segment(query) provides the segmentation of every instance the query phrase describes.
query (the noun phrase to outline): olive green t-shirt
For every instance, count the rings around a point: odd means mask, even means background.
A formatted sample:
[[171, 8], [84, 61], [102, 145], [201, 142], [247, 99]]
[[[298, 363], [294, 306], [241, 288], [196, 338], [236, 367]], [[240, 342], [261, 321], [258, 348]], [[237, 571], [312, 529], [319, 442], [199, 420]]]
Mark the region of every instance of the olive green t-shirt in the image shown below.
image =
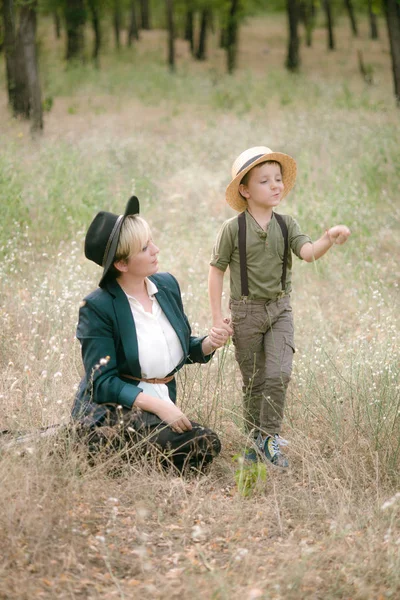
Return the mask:
[[[277, 219], [273, 215], [265, 231], [246, 209], [246, 244], [249, 299], [262, 299], [273, 300], [277, 298], [281, 291], [282, 264], [284, 252], [284, 239]], [[238, 217], [236, 216], [224, 222], [219, 233], [213, 250], [210, 264], [225, 272], [226, 268], [230, 267], [230, 295], [232, 299], [240, 300], [241, 296], [240, 263], [238, 241]], [[287, 215], [282, 215], [287, 225], [289, 248], [285, 292], [290, 294], [291, 286], [292, 252], [300, 258], [300, 250], [304, 244], [311, 241], [310, 237], [302, 233], [296, 220]]]

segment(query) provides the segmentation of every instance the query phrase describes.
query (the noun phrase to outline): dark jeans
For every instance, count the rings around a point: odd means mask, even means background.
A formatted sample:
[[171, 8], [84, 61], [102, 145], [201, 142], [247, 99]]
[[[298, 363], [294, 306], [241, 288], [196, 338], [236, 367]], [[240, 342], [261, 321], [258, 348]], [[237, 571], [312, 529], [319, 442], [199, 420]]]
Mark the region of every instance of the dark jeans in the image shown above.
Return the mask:
[[[192, 429], [181, 434], [174, 432], [166, 423], [159, 420], [158, 424], [147, 426], [144, 419], [138, 418], [138, 412], [126, 409], [110, 410], [104, 422], [100, 425], [87, 430], [81, 429], [87, 440], [92, 456], [103, 449], [123, 450], [137, 456], [147, 455], [153, 457], [164, 468], [172, 467], [181, 472], [192, 470], [203, 471], [206, 467], [221, 450], [221, 443], [216, 433], [211, 430], [191, 421]], [[145, 417], [145, 411], [141, 414]]]

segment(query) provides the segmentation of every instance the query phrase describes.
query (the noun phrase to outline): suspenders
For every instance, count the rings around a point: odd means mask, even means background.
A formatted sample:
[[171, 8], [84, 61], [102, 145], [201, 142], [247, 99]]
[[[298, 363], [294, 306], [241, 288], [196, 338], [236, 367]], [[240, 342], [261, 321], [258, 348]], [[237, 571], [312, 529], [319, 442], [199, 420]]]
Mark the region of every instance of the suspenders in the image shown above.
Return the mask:
[[[239, 250], [240, 266], [241, 284], [242, 298], [247, 298], [249, 294], [248, 284], [247, 267], [246, 242], [246, 222], [245, 211], [239, 214], [238, 219], [239, 230], [238, 231], [238, 240]], [[272, 213], [278, 222], [284, 239], [284, 253], [282, 267], [281, 286], [283, 294], [285, 291], [286, 283], [287, 263], [289, 250], [288, 235], [288, 231], [287, 226], [283, 218], [280, 214]]]

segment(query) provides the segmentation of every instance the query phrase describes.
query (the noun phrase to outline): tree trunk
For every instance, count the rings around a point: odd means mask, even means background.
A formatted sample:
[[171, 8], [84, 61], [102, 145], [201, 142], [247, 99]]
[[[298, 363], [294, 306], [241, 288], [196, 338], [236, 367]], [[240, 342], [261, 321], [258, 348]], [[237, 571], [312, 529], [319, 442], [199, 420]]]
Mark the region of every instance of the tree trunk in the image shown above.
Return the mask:
[[86, 20], [86, 13], [84, 0], [68, 0], [65, 5], [65, 14], [67, 37], [66, 60], [70, 61], [77, 60], [84, 61], [84, 28]]
[[16, 62], [16, 41], [14, 4], [13, 0], [3, 0], [3, 4], [2, 6], [4, 29], [4, 45], [6, 68], [8, 97], [9, 103], [15, 113], [15, 106], [16, 84], [15, 78]]
[[315, 25], [315, 15], [314, 0], [305, 0], [300, 6], [301, 10], [300, 14], [304, 25], [306, 37], [306, 47], [312, 47], [312, 33], [314, 29]]
[[9, 103], [13, 111], [14, 116], [22, 116], [28, 119], [30, 115], [29, 92], [27, 87], [26, 74], [23, 54], [16, 27], [16, 9], [14, 0], [3, 0], [4, 40], [4, 44], [6, 64], [7, 84]]
[[61, 20], [60, 15], [58, 10], [54, 10], [53, 14], [54, 26], [55, 36], [56, 34], [56, 39], [60, 39], [61, 37]]
[[88, 0], [88, 7], [91, 14], [91, 19], [94, 37], [94, 42], [93, 47], [92, 58], [96, 68], [99, 68], [99, 56], [101, 45], [101, 34], [100, 19], [98, 7], [96, 0]]
[[115, 44], [118, 51], [120, 48], [120, 41], [121, 19], [121, 9], [120, 0], [114, 0], [113, 15], [114, 34], [115, 40]]
[[139, 40], [139, 33], [137, 21], [136, 6], [136, 0], [131, 0], [130, 7], [131, 5], [130, 20], [128, 35], [128, 46], [129, 48], [132, 44], [133, 39]]
[[286, 62], [286, 68], [290, 71], [294, 72], [298, 71], [300, 66], [299, 45], [298, 27], [299, 15], [299, 8], [297, 0], [287, 0], [287, 9], [289, 33], [288, 52]]
[[358, 29], [354, 11], [354, 6], [353, 8], [352, 0], [344, 0], [345, 4], [349, 17], [351, 25], [352, 32], [354, 37], [358, 37]]
[[185, 40], [189, 42], [190, 51], [193, 56], [194, 52], [194, 12], [192, 6], [191, 0], [189, 0], [189, 4], [186, 11], [185, 26]]
[[397, 104], [400, 106], [400, 6], [396, 0], [384, 0], [384, 3], [389, 37], [391, 54], [394, 85], [394, 92]]
[[226, 49], [227, 45], [227, 40], [226, 42], [227, 36], [227, 32], [225, 27], [221, 27], [220, 32], [219, 43], [219, 47], [225, 49]]
[[174, 19], [174, 11], [173, 0], [166, 0], [167, 19], [168, 35], [168, 62], [170, 70], [173, 72], [175, 71], [175, 42]]
[[36, 25], [37, 21], [36, 16], [37, 0], [28, 4], [22, 5], [20, 9], [20, 23], [19, 27], [18, 40], [24, 59], [24, 63], [26, 78], [26, 86], [28, 91], [30, 119], [31, 119], [31, 128], [32, 132], [37, 132], [43, 129], [43, 120], [42, 111], [41, 92], [38, 69], [36, 47]]
[[326, 17], [326, 23], [328, 34], [328, 50], [335, 50], [335, 43], [333, 25], [333, 21], [331, 5], [331, 0], [323, 0], [323, 5]]
[[237, 56], [238, 20], [238, 13], [240, 6], [240, 0], [231, 0], [231, 2], [228, 20], [226, 32], [226, 41], [227, 61], [227, 65], [228, 73], [232, 74], [236, 66]]
[[378, 31], [377, 18], [376, 14], [373, 9], [372, 2], [372, 0], [368, 0], [368, 10], [369, 14], [370, 30], [370, 35], [371, 39], [375, 40], [378, 39]]
[[151, 29], [150, 22], [150, 13], [149, 0], [140, 0], [141, 23], [141, 28], [145, 30], [149, 30]]
[[198, 48], [196, 54], [197, 60], [206, 60], [206, 46], [207, 32], [210, 16], [210, 10], [206, 8], [201, 11], [201, 21], [199, 39]]

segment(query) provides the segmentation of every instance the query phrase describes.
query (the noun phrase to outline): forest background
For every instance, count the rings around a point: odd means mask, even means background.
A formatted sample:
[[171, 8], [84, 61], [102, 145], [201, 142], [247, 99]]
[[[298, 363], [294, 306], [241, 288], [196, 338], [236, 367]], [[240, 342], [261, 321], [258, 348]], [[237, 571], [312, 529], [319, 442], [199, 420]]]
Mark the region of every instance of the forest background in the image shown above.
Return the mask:
[[[72, 57], [65, 10], [75, 3], [14, 3], [14, 50], [29, 23], [34, 54], [16, 54], [26, 87], [18, 88], [7, 70], [4, 22], [0, 82], [0, 361], [0, 430], [22, 433], [68, 421], [73, 396], [82, 372], [79, 346], [74, 337], [79, 303], [97, 284], [100, 270], [83, 258], [85, 229], [98, 210], [122, 211], [129, 196], [135, 192], [159, 246], [161, 269], [170, 271], [180, 280], [185, 307], [195, 333], [205, 333], [210, 324], [207, 290], [208, 261], [217, 231], [224, 220], [234, 214], [223, 199], [233, 160], [246, 147], [262, 144], [295, 156], [299, 170], [296, 186], [279, 210], [294, 216], [315, 240], [330, 224], [345, 223], [353, 230], [350, 240], [310, 266], [295, 260], [293, 302], [296, 327], [296, 355], [284, 430], [291, 467], [288, 473], [248, 471], [248, 479], [236, 457], [244, 443], [241, 410], [241, 384], [230, 344], [207, 366], [186, 368], [179, 376], [179, 403], [190, 416], [218, 430], [224, 449], [207, 476], [189, 481], [161, 473], [147, 464], [104, 456], [93, 465], [68, 436], [34, 439], [23, 445], [9, 444], [15, 435], [4, 435], [0, 455], [0, 598], [185, 598], [202, 599], [397, 598], [400, 592], [399, 381], [399, 118], [393, 50], [388, 30], [388, 5], [354, 5], [357, 36], [345, 5], [331, 1], [331, 30], [325, 5], [313, 5], [312, 27], [297, 3], [297, 65], [290, 62], [293, 29], [287, 4], [241, 3], [230, 22], [233, 2], [194, 4], [192, 43], [188, 37], [186, 4], [154, 1], [149, 6], [149, 27], [137, 2], [137, 37], [132, 31], [132, 4], [121, 2], [119, 27], [114, 4], [102, 3], [98, 21], [101, 41], [97, 54], [92, 2], [85, 4], [85, 19]], [[209, 8], [203, 56], [198, 57], [205, 9]], [[29, 90], [19, 95], [24, 111], [15, 109], [15, 89]], [[234, 49], [227, 44], [227, 26], [234, 27]], [[25, 78], [28, 64], [36, 66], [37, 79]]]

